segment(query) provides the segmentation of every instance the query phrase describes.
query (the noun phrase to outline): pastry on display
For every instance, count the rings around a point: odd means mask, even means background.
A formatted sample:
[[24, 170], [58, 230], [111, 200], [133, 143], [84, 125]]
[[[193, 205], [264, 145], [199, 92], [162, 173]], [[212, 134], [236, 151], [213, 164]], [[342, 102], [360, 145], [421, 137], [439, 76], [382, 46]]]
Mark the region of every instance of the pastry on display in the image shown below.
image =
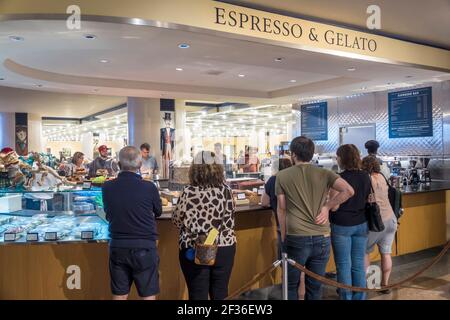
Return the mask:
[[167, 206], [169, 205], [169, 201], [165, 198], [164, 197], [160, 197], [162, 205], [163, 206]]
[[98, 169], [96, 172], [97, 177], [104, 176], [102, 177], [107, 177], [108, 175], [108, 170], [106, 169]]

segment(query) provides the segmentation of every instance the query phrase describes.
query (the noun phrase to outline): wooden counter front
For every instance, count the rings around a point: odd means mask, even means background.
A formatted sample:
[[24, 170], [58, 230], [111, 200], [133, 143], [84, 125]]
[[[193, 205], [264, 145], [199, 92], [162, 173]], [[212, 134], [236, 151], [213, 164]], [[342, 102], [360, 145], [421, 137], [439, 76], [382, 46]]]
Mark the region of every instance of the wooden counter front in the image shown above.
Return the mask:
[[[0, 246], [0, 299], [111, 299], [108, 266], [108, 247], [106, 243], [81, 243], [79, 244], [9, 244]], [[276, 260], [276, 234], [275, 221], [272, 211], [268, 210], [242, 212], [236, 213], [236, 232], [238, 244], [232, 276], [230, 282], [230, 293], [239, 288]], [[187, 292], [183, 275], [179, 266], [178, 253], [178, 231], [169, 220], [158, 220], [158, 229], [160, 237], [158, 248], [160, 255], [160, 276], [161, 292], [158, 299], [187, 299]], [[70, 266], [79, 266], [81, 275], [81, 288], [68, 289], [67, 282], [74, 284], [73, 277], [66, 272]], [[261, 280], [253, 288], [270, 286], [281, 279], [281, 271], [274, 271], [272, 275]], [[138, 298], [134, 287], [130, 298]]]
[[[37, 244], [33, 245], [21, 244], [0, 245], [0, 299], [111, 299], [108, 269], [108, 248], [106, 243], [91, 244]], [[259, 210], [236, 213], [237, 251], [229, 288], [231, 293], [246, 283], [276, 260], [276, 233], [275, 220], [271, 210]], [[446, 191], [430, 192], [404, 195], [403, 201], [405, 212], [401, 219], [398, 234], [398, 254], [402, 255], [446, 244]], [[158, 299], [187, 299], [187, 291], [178, 260], [178, 231], [169, 220], [158, 220], [158, 229], [160, 236], [159, 244], [161, 293]], [[81, 273], [81, 289], [68, 289], [67, 282], [72, 276], [66, 272], [71, 265], [79, 266]], [[256, 288], [266, 287], [281, 281], [281, 270], [280, 268], [252, 287]], [[326, 271], [335, 271], [333, 257], [331, 257]], [[371, 256], [372, 260], [380, 259], [377, 249]], [[137, 298], [134, 288], [130, 298]], [[397, 255], [393, 244], [393, 254]]]

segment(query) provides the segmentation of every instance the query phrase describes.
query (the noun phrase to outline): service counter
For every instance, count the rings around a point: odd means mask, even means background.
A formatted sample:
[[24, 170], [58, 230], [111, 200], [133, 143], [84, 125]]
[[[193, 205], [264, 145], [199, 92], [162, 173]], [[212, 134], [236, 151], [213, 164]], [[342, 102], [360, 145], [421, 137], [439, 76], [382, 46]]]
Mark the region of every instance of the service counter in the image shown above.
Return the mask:
[[[0, 244], [0, 299], [111, 299], [108, 270], [108, 243], [100, 241], [88, 242], [52, 242], [31, 244], [23, 243]], [[448, 199], [450, 199], [450, 184], [432, 183], [427, 190], [405, 190], [403, 204], [405, 211], [400, 221], [397, 244], [393, 244], [393, 255], [400, 255], [415, 252], [445, 244], [447, 237], [447, 229]], [[239, 288], [277, 259], [277, 241], [275, 221], [272, 211], [258, 206], [237, 206], [236, 218], [237, 251], [229, 288], [231, 293]], [[160, 265], [160, 277], [161, 293], [158, 299], [187, 299], [187, 291], [178, 260], [178, 232], [170, 220], [170, 214], [165, 213], [158, 221]], [[254, 289], [269, 286], [281, 282], [281, 270], [277, 269], [252, 287]], [[334, 271], [334, 262], [331, 257], [327, 270]], [[373, 261], [380, 258], [376, 250], [372, 256]], [[138, 298], [133, 288], [130, 298]]]
[[[0, 299], [111, 299], [108, 269], [108, 243], [101, 241], [89, 242], [82, 242], [76, 243], [72, 242], [18, 243], [1, 243], [0, 248]], [[264, 209], [259, 206], [246, 206], [237, 208], [236, 217], [236, 234], [238, 243], [234, 267], [230, 283], [230, 293], [237, 289], [276, 260], [276, 233], [274, 216], [271, 210]], [[187, 299], [187, 291], [178, 260], [178, 231], [167, 216], [158, 220], [159, 241], [158, 246], [160, 257], [160, 277], [161, 293], [158, 299]], [[280, 271], [274, 271], [272, 275], [255, 284], [253, 288], [265, 287], [276, 283], [280, 277]], [[137, 298], [134, 287], [130, 297]]]

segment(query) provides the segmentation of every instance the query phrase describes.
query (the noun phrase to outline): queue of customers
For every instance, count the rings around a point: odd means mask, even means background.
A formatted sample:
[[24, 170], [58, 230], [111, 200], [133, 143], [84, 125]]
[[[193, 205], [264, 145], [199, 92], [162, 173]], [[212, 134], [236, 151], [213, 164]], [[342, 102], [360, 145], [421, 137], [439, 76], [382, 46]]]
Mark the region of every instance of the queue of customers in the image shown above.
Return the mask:
[[[332, 246], [336, 264], [338, 281], [345, 284], [365, 288], [365, 271], [369, 262], [368, 255], [377, 245], [382, 256], [383, 284], [387, 286], [392, 265], [390, 254], [397, 223], [388, 199], [388, 188], [386, 180], [381, 174], [380, 162], [373, 154], [361, 160], [359, 151], [355, 145], [343, 145], [337, 151], [338, 163], [342, 171], [339, 175], [331, 171], [311, 165], [315, 147], [313, 141], [303, 136], [294, 139], [290, 146], [292, 164], [286, 159], [281, 159], [282, 168], [275, 176], [268, 180], [262, 202], [276, 211], [280, 249], [286, 251], [289, 257], [319, 275], [324, 275]], [[173, 212], [172, 221], [179, 230], [179, 263], [188, 288], [189, 300], [224, 299], [228, 296], [228, 285], [233, 267], [236, 249], [235, 220], [235, 206], [231, 190], [225, 183], [223, 165], [211, 160], [217, 158], [213, 152], [201, 151], [196, 155], [189, 171], [189, 184], [185, 187]], [[109, 264], [113, 299], [127, 299], [133, 281], [140, 296], [145, 299], [154, 299], [159, 292], [157, 234], [155, 218], [161, 215], [162, 207], [158, 191], [153, 183], [143, 180], [139, 173], [142, 163], [142, 157], [139, 149], [130, 146], [122, 149], [119, 154], [119, 172], [117, 179], [106, 182], [103, 188], [103, 200], [111, 238]], [[214, 228], [219, 232], [216, 239], [217, 251], [213, 265], [199, 264], [194, 257], [193, 248]], [[379, 205], [385, 226], [385, 231], [374, 234], [368, 230], [365, 208], [369, 201], [376, 201]], [[309, 276], [304, 276], [305, 300], [322, 299], [322, 284]], [[289, 265], [288, 274], [289, 299], [295, 300], [299, 298], [300, 271]], [[339, 289], [340, 299], [365, 299], [365, 294]]]
[[[391, 249], [397, 227], [397, 222], [388, 197], [388, 183], [381, 171], [382, 163], [373, 153], [361, 160], [360, 152], [356, 146], [349, 144], [340, 146], [336, 153], [341, 173], [337, 174], [310, 164], [315, 148], [313, 141], [305, 137], [297, 137], [291, 142], [292, 166], [283, 163], [278, 174], [266, 183], [266, 193], [263, 197], [263, 205], [268, 203], [277, 214], [281, 243], [289, 258], [318, 274], [324, 276], [332, 247], [336, 266], [338, 282], [355, 287], [366, 287], [366, 271], [370, 262], [369, 255], [377, 245], [381, 256], [382, 279], [381, 286], [387, 286], [392, 267]], [[378, 204], [385, 229], [381, 232], [369, 232], [366, 211], [366, 204], [373, 201]], [[289, 264], [288, 271], [288, 299], [293, 300], [299, 299], [300, 271]], [[305, 275], [304, 296], [306, 300], [322, 299], [322, 284], [313, 278]], [[343, 300], [361, 300], [366, 298], [365, 293], [338, 289], [339, 297]], [[372, 146], [376, 144], [371, 141], [368, 145]], [[381, 293], [389, 293], [388, 289]]]

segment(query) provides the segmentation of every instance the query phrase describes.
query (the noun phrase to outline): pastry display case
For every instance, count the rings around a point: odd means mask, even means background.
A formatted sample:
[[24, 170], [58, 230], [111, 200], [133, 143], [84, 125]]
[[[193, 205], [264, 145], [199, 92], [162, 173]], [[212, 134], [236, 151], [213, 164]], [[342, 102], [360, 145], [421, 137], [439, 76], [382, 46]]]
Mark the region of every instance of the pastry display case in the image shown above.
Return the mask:
[[87, 190], [74, 188], [69, 190], [52, 190], [35, 192], [0, 189], [0, 244], [17, 243], [29, 244], [34, 243], [65, 242], [108, 242], [108, 225], [105, 218], [100, 187]]

